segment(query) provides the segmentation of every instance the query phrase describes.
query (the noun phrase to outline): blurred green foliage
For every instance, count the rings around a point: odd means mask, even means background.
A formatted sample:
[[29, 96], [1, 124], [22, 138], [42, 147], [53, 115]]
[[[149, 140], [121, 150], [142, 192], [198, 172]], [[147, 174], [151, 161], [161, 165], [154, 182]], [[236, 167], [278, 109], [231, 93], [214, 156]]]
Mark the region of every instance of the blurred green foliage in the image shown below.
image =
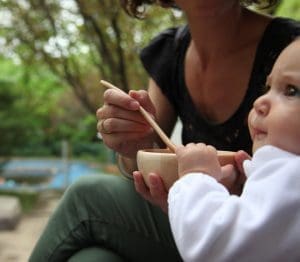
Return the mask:
[[95, 112], [102, 104], [103, 87], [99, 85], [99, 79], [105, 79], [111, 81], [125, 90], [129, 88], [137, 89], [146, 87], [147, 77], [138, 57], [139, 50], [158, 32], [167, 27], [180, 23], [181, 17], [176, 18], [173, 12], [157, 7], [151, 9], [147, 12], [148, 18], [144, 20], [139, 20], [128, 16], [120, 7], [119, 0], [103, 1], [93, 0], [89, 1], [77, 0], [65, 2], [56, 0], [50, 2], [38, 1], [6, 1], [0, 0], [0, 14], [3, 18], [0, 24], [0, 156], [20, 155], [25, 156], [61, 155], [61, 142], [67, 140], [71, 146], [73, 156], [94, 156], [98, 159], [107, 160], [113, 160], [112, 152], [106, 148], [96, 136], [96, 121]]
[[[180, 24], [185, 20], [178, 11], [172, 11], [157, 7], [150, 8], [144, 20], [140, 20], [129, 17], [121, 10], [117, 0], [111, 1], [85, 1], [81, 0], [71, 1], [61, 1], [55, 0], [48, 3], [44, 1], [8, 1], [0, 0], [0, 14], [3, 18], [0, 22], [0, 156], [57, 156], [61, 154], [61, 141], [66, 140], [71, 144], [73, 156], [93, 156], [104, 161], [111, 158], [111, 153], [96, 137], [96, 121], [95, 112], [102, 104], [103, 87], [99, 86], [99, 81], [101, 77], [125, 88], [145, 88], [147, 81], [147, 76], [138, 59], [138, 52], [154, 36], [163, 29]], [[300, 19], [300, 5], [299, 0], [283, 0], [273, 14]], [[76, 8], [67, 6], [67, 2], [78, 3]], [[55, 38], [62, 41], [55, 42]]]
[[95, 117], [85, 110], [70, 91], [66, 87], [47, 67], [40, 65], [25, 66], [22, 64], [15, 64], [10, 60], [2, 58], [0, 62], [1, 67], [0, 80], [0, 155], [4, 156], [15, 155], [33, 155], [38, 156], [57, 155], [61, 155], [61, 140], [67, 140], [74, 145], [76, 157], [86, 153], [98, 155], [103, 153], [103, 147], [99, 146], [100, 140], [96, 141], [96, 121]]
[[300, 20], [300, 1], [298, 0], [284, 0], [283, 2], [282, 0], [276, 11], [276, 15], [280, 16], [293, 18], [297, 20]]

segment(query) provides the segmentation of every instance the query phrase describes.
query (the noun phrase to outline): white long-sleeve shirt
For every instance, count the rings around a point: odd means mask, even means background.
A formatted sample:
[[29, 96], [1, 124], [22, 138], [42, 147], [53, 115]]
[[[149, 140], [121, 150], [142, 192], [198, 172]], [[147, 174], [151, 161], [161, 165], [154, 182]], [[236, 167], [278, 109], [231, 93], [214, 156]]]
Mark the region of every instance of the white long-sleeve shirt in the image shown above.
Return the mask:
[[300, 157], [272, 146], [265, 146], [256, 151], [252, 159], [244, 161], [244, 167], [247, 178], [241, 197], [230, 195], [226, 188], [210, 176], [200, 173], [187, 174], [176, 182], [170, 189], [168, 198], [169, 206], [169, 217], [174, 238], [182, 258], [188, 262], [236, 262], [242, 262], [246, 261], [253, 262], [284, 261], [300, 261]]

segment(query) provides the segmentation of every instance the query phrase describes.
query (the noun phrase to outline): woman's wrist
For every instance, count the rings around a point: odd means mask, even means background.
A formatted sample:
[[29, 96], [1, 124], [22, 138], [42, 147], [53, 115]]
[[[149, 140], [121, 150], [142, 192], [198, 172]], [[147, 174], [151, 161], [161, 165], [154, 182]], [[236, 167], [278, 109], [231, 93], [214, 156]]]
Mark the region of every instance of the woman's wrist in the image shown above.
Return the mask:
[[133, 171], [137, 170], [137, 165], [135, 159], [127, 158], [123, 156], [122, 156], [118, 153], [116, 153], [116, 155], [117, 165], [122, 175], [127, 178], [132, 179], [133, 179], [132, 174]]
[[[132, 179], [133, 179], [132, 175], [133, 171], [139, 170], [138, 169], [136, 159], [137, 158], [130, 158], [120, 155], [117, 151], [116, 153], [116, 159], [117, 165], [121, 174], [127, 178]], [[153, 142], [151, 148], [160, 148], [156, 142]]]

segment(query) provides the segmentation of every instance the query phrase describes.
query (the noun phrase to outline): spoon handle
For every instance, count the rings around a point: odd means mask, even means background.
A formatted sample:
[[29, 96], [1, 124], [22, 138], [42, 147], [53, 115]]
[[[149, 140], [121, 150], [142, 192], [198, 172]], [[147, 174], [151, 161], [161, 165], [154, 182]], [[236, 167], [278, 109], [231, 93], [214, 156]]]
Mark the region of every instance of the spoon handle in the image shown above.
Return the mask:
[[[139, 112], [143, 115], [146, 120], [156, 132], [162, 140], [172, 152], [175, 152], [176, 146], [169, 138], [154, 120], [148, 112], [141, 106], [139, 108]], [[106, 87], [112, 89], [125, 93], [124, 91], [108, 82], [104, 80], [101, 80], [100, 83]]]

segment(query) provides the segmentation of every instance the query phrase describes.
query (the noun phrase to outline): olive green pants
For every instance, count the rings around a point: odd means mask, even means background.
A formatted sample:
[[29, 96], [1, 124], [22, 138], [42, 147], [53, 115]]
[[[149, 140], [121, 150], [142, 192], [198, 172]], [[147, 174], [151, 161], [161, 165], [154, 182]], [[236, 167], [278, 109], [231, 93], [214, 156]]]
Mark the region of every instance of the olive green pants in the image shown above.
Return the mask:
[[182, 261], [176, 248], [171, 232], [167, 216], [158, 208], [153, 206], [147, 202], [136, 193], [132, 182], [124, 178], [111, 175], [96, 175], [82, 178], [70, 186], [62, 198], [57, 208], [51, 217], [45, 229], [37, 243], [32, 253], [29, 261], [33, 262], [50, 261], [82, 261], [86, 262], [93, 261], [144, 261]]

